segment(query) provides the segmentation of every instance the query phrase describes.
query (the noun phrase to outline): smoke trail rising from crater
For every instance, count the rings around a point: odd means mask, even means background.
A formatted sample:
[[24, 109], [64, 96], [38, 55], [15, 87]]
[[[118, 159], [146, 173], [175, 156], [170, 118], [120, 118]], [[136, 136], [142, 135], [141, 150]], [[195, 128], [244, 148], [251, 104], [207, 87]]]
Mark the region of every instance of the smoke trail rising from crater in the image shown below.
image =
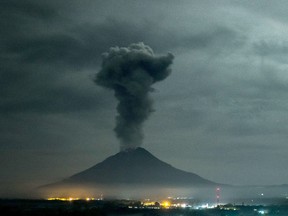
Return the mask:
[[149, 92], [153, 91], [152, 85], [156, 82], [163, 80], [168, 77], [171, 71], [169, 67], [172, 63], [174, 57], [171, 53], [161, 56], [157, 56], [150, 47], [142, 43], [130, 44], [128, 47], [112, 47], [108, 52], [103, 54], [102, 69], [96, 74], [95, 83], [106, 88], [114, 90], [114, 94], [118, 101], [117, 109], [118, 113], [116, 120], [116, 126], [114, 129], [120, 141], [120, 150], [124, 150], [134, 148], [141, 146], [143, 139], [143, 123], [150, 115], [153, 109], [153, 102], [149, 95]]

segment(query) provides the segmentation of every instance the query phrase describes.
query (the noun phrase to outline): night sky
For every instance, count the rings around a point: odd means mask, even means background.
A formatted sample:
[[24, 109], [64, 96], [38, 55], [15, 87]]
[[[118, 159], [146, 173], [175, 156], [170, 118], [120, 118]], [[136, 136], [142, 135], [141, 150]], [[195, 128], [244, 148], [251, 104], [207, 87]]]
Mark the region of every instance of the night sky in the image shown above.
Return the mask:
[[60, 180], [94, 165], [119, 151], [119, 143], [114, 132], [117, 102], [112, 91], [96, 85], [93, 80], [101, 68], [101, 54], [115, 46], [125, 47], [132, 43], [143, 42], [151, 47], [157, 55], [165, 55], [170, 51], [174, 56], [171, 75], [165, 80], [154, 85], [155, 90], [151, 95], [154, 101], [154, 111], [144, 124], [145, 137], [142, 146], [156, 156], [178, 168], [195, 173], [212, 181], [233, 184], [281, 184], [288, 183], [288, 174], [287, 170], [288, 158], [287, 132], [288, 128], [288, 26], [288, 1], [252, 0], [185, 0], [174, 1], [170, 0], [100, 0], [65, 0], [1, 0], [0, 5], [0, 178], [0, 193], [10, 193]]

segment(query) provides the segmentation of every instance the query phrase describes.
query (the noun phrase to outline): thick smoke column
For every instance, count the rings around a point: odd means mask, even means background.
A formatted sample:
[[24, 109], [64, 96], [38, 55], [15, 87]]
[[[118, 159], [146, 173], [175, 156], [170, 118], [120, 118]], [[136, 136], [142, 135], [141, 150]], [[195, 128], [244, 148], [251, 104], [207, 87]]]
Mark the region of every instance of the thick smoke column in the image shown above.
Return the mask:
[[143, 137], [142, 126], [144, 121], [148, 118], [152, 111], [152, 101], [149, 96], [149, 92], [153, 91], [151, 86], [156, 82], [163, 80], [169, 75], [171, 71], [169, 68], [173, 59], [173, 55], [169, 53], [165, 56], [155, 56], [153, 50], [148, 46], [138, 42], [127, 47], [116, 47], [110, 48], [109, 52], [103, 54], [102, 68], [96, 76], [95, 82], [99, 85], [114, 90], [115, 96], [119, 102], [117, 106], [118, 115], [116, 118], [116, 124], [115, 131], [120, 141], [120, 149], [123, 150], [139, 147], [142, 143]]

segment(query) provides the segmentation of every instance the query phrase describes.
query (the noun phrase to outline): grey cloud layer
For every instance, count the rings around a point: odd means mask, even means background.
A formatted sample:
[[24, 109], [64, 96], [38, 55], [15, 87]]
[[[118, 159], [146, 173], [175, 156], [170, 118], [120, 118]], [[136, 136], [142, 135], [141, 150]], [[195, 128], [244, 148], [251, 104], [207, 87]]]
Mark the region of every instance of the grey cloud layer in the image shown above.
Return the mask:
[[[80, 146], [95, 146], [99, 152], [113, 153], [118, 150], [112, 133], [113, 123], [113, 115], [116, 103], [111, 93], [93, 85], [93, 74], [100, 70], [102, 53], [112, 46], [123, 46], [142, 41], [153, 48], [156, 53], [172, 52], [176, 57], [172, 68], [175, 72], [165, 82], [157, 84], [155, 95], [155, 112], [144, 128], [147, 138], [143, 146], [153, 151], [160, 157], [169, 161], [172, 156], [168, 151], [181, 155], [172, 161], [180, 168], [192, 171], [216, 181], [226, 181], [225, 172], [221, 176], [214, 170], [239, 157], [236, 150], [230, 151], [228, 156], [216, 158], [213, 154], [213, 148], [241, 149], [244, 162], [238, 161], [237, 167], [245, 168], [245, 159], [256, 162], [260, 157], [252, 158], [252, 152], [269, 158], [277, 165], [277, 158], [267, 147], [269, 141], [275, 148], [275, 152], [288, 152], [286, 145], [287, 117], [287, 38], [288, 30], [286, 26], [287, 17], [284, 12], [288, 6], [285, 1], [252, 1], [207, 1], [180, 1], [176, 4], [172, 1], [123, 1], [68, 1], [35, 1], [5, 0], [0, 2], [0, 26], [1, 30], [0, 43], [0, 86], [1, 148], [13, 148], [19, 151], [27, 145], [31, 148], [43, 148], [39, 141], [45, 134], [45, 125], [39, 124], [39, 129], [35, 135], [35, 115], [41, 119], [51, 115], [55, 118], [49, 132], [52, 142], [57, 142], [57, 134], [60, 130], [63, 138], [60, 146], [76, 146], [72, 138], [85, 140]], [[281, 166], [277, 174], [283, 177], [276, 180], [280, 183], [288, 182], [288, 177]], [[263, 169], [264, 183], [270, 183], [274, 181]], [[261, 163], [270, 169], [278, 170], [263, 159]], [[78, 138], [70, 131], [69, 126], [80, 132]], [[259, 179], [255, 176], [245, 181], [252, 183]], [[239, 184], [241, 175], [232, 180]], [[25, 134], [18, 133], [17, 129], [25, 130]], [[77, 127], [77, 122], [81, 122], [81, 128]], [[93, 133], [91, 128], [95, 129], [95, 138]], [[162, 151], [165, 145], [167, 153]], [[219, 167], [210, 168], [219, 163]], [[68, 119], [75, 119], [72, 124]], [[222, 154], [219, 149], [216, 154]], [[252, 167], [249, 173], [253, 173]]]

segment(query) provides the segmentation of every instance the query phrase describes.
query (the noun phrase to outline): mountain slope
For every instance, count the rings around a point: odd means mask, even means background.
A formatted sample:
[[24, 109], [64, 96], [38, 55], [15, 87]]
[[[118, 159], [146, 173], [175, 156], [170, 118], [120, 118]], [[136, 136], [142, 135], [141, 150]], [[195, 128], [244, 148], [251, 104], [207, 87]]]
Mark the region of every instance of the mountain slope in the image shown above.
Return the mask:
[[120, 152], [108, 158], [102, 162], [84, 171], [74, 175], [62, 182], [71, 183], [83, 184], [87, 183], [112, 185], [115, 184], [133, 184], [156, 185], [192, 186], [197, 185], [217, 185], [215, 183], [205, 179], [193, 173], [186, 172], [175, 168], [153, 156], [150, 152], [142, 148], [138, 148], [133, 150], [125, 151]]

